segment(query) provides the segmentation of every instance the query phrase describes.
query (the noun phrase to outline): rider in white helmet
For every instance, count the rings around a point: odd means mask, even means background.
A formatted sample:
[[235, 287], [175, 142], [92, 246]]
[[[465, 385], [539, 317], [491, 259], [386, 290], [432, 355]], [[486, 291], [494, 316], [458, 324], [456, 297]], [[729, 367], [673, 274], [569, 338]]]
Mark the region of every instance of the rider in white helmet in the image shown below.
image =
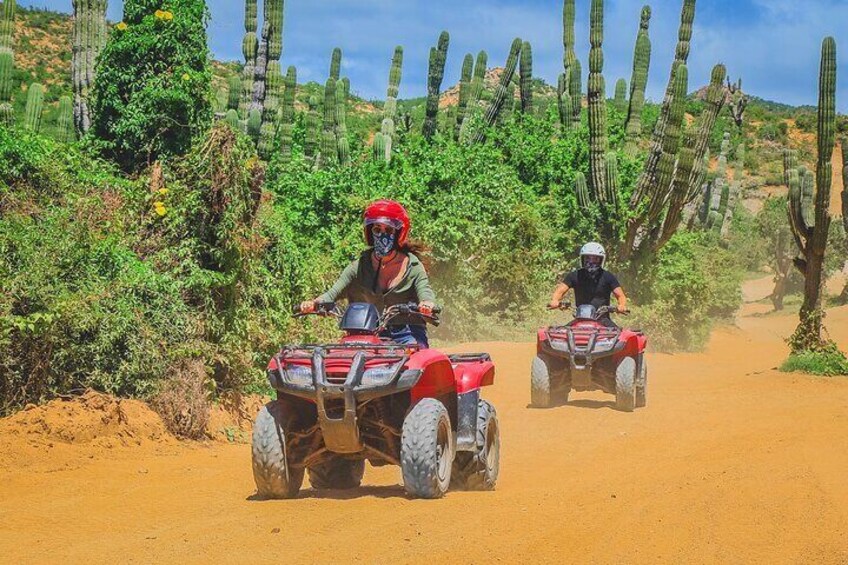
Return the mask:
[[[562, 275], [551, 297], [550, 307], [557, 308], [569, 290], [573, 288], [575, 292], [575, 304], [578, 306], [590, 304], [598, 308], [611, 305], [611, 295], [614, 295], [618, 302], [617, 311], [622, 313], [627, 311], [627, 298], [616, 276], [604, 269], [606, 254], [604, 247], [600, 244], [595, 242], [590, 242], [583, 246], [580, 252], [581, 268]], [[600, 320], [607, 325], [614, 325], [607, 315]]]

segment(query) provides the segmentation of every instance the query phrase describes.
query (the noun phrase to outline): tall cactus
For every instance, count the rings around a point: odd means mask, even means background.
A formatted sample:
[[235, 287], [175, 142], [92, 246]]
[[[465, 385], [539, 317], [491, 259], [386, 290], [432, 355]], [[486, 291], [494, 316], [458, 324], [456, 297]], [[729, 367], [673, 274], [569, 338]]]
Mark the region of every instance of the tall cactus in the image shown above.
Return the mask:
[[336, 120], [336, 80], [331, 77], [326, 80], [325, 86], [323, 112], [323, 122], [321, 140], [321, 145], [319, 163], [319, 168], [325, 168], [336, 163], [338, 155], [338, 147], [335, 130]]
[[[843, 168], [842, 168], [843, 190], [841, 194], [842, 210], [842, 220], [845, 233], [848, 234], [848, 137], [842, 137], [840, 142]], [[840, 295], [840, 300], [843, 304], [848, 302], [848, 282]], [[848, 256], [848, 237], [846, 243], [846, 256]]]
[[477, 56], [471, 81], [469, 94], [463, 121], [460, 128], [459, 139], [463, 141], [468, 141], [471, 136], [473, 120], [469, 119], [472, 115], [476, 117], [479, 107], [479, 103], [484, 87], [485, 78], [487, 70], [488, 56], [485, 51], [480, 51]]
[[242, 75], [241, 88], [241, 97], [239, 105], [239, 112], [242, 120], [248, 120], [250, 111], [253, 93], [253, 86], [259, 42], [257, 36], [258, 14], [257, 0], [245, 0], [245, 35], [242, 42], [242, 50], [245, 62]]
[[439, 106], [440, 89], [444, 75], [444, 71], [450, 39], [448, 32], [444, 31], [440, 34], [437, 46], [432, 48], [430, 52], [428, 78], [428, 92], [426, 104], [426, 113], [422, 131], [425, 138], [430, 139], [435, 135], [438, 125], [437, 121]]
[[14, 58], [13, 44], [15, 25], [16, 0], [4, 0], [2, 14], [0, 14], [0, 124], [9, 126], [14, 123], [14, 110], [12, 106]]
[[262, 122], [259, 141], [257, 148], [259, 156], [266, 160], [270, 159], [274, 141], [277, 135], [277, 120], [280, 108], [280, 99], [283, 93], [284, 80], [281, 74], [279, 61], [269, 61], [267, 65], [266, 80], [266, 90], [262, 113]]
[[91, 125], [89, 103], [90, 90], [94, 84], [96, 60], [106, 41], [107, 26], [106, 19], [107, 0], [73, 0], [74, 19], [72, 61], [72, 74], [74, 94], [74, 119], [77, 130], [81, 133], [87, 132]]
[[575, 49], [575, 34], [574, 30], [575, 20], [575, 0], [564, 0], [563, 7], [563, 36], [564, 58], [564, 72], [569, 75], [570, 80], [569, 85], [569, 92], [572, 105], [572, 124], [579, 123], [580, 118], [582, 95], [582, 69], [579, 61], [576, 56]]
[[[518, 62], [523, 44], [521, 38], [516, 38], [513, 42], [506, 64], [498, 85], [492, 102], [487, 112], [484, 120], [487, 127], [493, 126], [496, 122], [501, 111], [509, 96], [509, 86], [513, 78]], [[476, 141], [481, 142], [485, 137], [485, 130], [481, 129], [477, 134]]]
[[34, 83], [29, 86], [25, 111], [25, 128], [34, 132], [39, 132], [41, 127], [42, 113], [43, 109], [44, 87], [39, 83]]
[[342, 57], [342, 53], [341, 48], [337, 47], [332, 51], [329, 73], [330, 78], [332, 78], [337, 81], [340, 80], [341, 65]]
[[[269, 95], [277, 99], [282, 82], [281, 68], [279, 63], [282, 53], [282, 35], [284, 20], [284, 0], [263, 0], [263, 21], [262, 32], [255, 60], [251, 108], [262, 111], [262, 121], [267, 133], [268, 125], [273, 123], [276, 117], [278, 104], [275, 100], [270, 109], [266, 108], [266, 99]], [[268, 138], [266, 133], [265, 142]]]
[[588, 188], [585, 175], [581, 172], [577, 172], [575, 175], [575, 192], [577, 197], [578, 205], [581, 209], [586, 210], [590, 209], [591, 205]]
[[387, 96], [384, 108], [383, 118], [395, 120], [397, 112], [397, 98], [399, 94], [399, 89], [402, 76], [403, 54], [403, 46], [396, 46], [390, 67], [389, 80], [387, 91]]
[[522, 113], [532, 113], [533, 99], [532, 85], [533, 73], [532, 46], [528, 41], [523, 41], [520, 57], [520, 67], [519, 71], [520, 79], [520, 91], [521, 109]]
[[569, 92], [570, 74], [570, 70], [560, 75], [558, 81], [557, 95], [558, 105], [558, 113], [563, 131], [570, 131], [573, 127], [573, 123], [572, 118], [573, 112], [571, 96]]
[[290, 65], [285, 78], [283, 96], [279, 114], [278, 132], [281, 160], [284, 164], [291, 161], [292, 154], [293, 138], [295, 115], [295, 99], [297, 84], [296, 68]]
[[640, 26], [634, 50], [633, 65], [630, 87], [630, 100], [625, 128], [627, 136], [625, 151], [629, 156], [634, 157], [638, 150], [638, 145], [642, 132], [642, 122], [641, 118], [650, 66], [652, 46], [649, 34], [650, 21], [652, 13], [650, 6], [642, 7]]
[[454, 139], [459, 140], [463, 122], [465, 118], [471, 93], [471, 85], [474, 62], [473, 56], [469, 53], [464, 57], [459, 88], [459, 98], [457, 108], [456, 119], [454, 127]]
[[803, 190], [797, 181], [798, 171], [790, 172], [789, 214], [791, 228], [802, 254], [795, 263], [805, 278], [804, 300], [800, 313], [800, 323], [791, 342], [794, 354], [806, 350], [815, 350], [823, 344], [821, 300], [823, 287], [823, 266], [830, 225], [832, 220], [830, 213], [830, 196], [832, 177], [832, 156], [835, 144], [836, 114], [836, 86], [837, 64], [835, 39], [828, 37], [823, 40], [819, 80], [818, 125], [818, 153], [815, 178], [816, 188], [814, 204], [808, 190]]
[[74, 125], [73, 102], [71, 98], [67, 96], [62, 96], [59, 101], [57, 124], [57, 136], [60, 142], [67, 143], [73, 142], [75, 138]]
[[623, 77], [617, 80], [615, 87], [614, 100], [614, 106], [616, 110], [623, 113], [627, 111], [627, 82]]
[[606, 167], [605, 160], [608, 149], [607, 128], [606, 124], [607, 120], [605, 85], [603, 74], [604, 57], [602, 48], [603, 42], [604, 7], [603, 0], [592, 0], [590, 16], [590, 41], [591, 47], [589, 55], [588, 102], [590, 180], [590, 186], [594, 198], [601, 202], [605, 202], [606, 192]]
[[228, 85], [227, 110], [238, 110], [241, 91], [241, 81], [238, 76], [234, 75], [227, 80]]
[[321, 138], [321, 122], [318, 111], [319, 107], [319, 98], [313, 95], [307, 99], [308, 109], [305, 121], [305, 131], [304, 154], [308, 159], [314, 160], [319, 151], [319, 141]]
[[345, 82], [341, 81], [336, 81], [335, 112], [335, 128], [338, 162], [343, 166], [348, 166], [350, 163], [350, 152], [349, 141], [347, 137], [346, 109], [347, 103], [347, 91]]

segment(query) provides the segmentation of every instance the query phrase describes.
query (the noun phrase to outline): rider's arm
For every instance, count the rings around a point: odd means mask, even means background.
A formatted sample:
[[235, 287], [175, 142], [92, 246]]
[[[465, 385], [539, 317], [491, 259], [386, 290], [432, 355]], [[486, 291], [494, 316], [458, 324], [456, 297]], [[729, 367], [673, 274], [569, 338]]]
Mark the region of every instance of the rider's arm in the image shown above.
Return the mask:
[[415, 273], [414, 284], [419, 305], [427, 309], [432, 310], [436, 305], [436, 297], [429, 280], [429, 278], [423, 266], [420, 266], [418, 272]]
[[551, 300], [549, 306], [552, 308], [559, 308], [560, 304], [567, 293], [570, 289], [569, 285], [561, 281], [556, 287], [552, 295]]
[[618, 312], [621, 313], [626, 312], [627, 308], [627, 304], [628, 300], [622, 288], [620, 286], [613, 290], [613, 294], [618, 302]]

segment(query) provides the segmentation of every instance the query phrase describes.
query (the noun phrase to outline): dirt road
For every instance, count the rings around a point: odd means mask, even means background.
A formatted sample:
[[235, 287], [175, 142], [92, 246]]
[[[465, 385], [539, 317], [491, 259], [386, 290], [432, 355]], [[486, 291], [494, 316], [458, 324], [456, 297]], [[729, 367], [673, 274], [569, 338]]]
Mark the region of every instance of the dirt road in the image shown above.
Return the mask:
[[[466, 349], [489, 349], [499, 367], [496, 386], [487, 393], [498, 409], [502, 427], [501, 479], [495, 493], [452, 493], [440, 501], [406, 500], [395, 468], [366, 469], [366, 487], [352, 492], [317, 493], [307, 489], [294, 501], [254, 501], [249, 446], [214, 443], [203, 445], [149, 439], [129, 448], [113, 443], [67, 445], [59, 441], [46, 443], [0, 431], [5, 457], [0, 456], [0, 561], [7, 563], [285, 562], [444, 563], [534, 562], [620, 563], [625, 562], [848, 563], [848, 379], [824, 379], [778, 373], [771, 369], [785, 356], [784, 338], [795, 324], [792, 316], [758, 315], [754, 306], [732, 327], [717, 329], [705, 353], [650, 356], [649, 408], [632, 414], [614, 412], [607, 396], [578, 394], [570, 405], [546, 411], [529, 410], [528, 373], [533, 344], [476, 344]], [[832, 311], [826, 322], [844, 350], [848, 347], [848, 309]]]

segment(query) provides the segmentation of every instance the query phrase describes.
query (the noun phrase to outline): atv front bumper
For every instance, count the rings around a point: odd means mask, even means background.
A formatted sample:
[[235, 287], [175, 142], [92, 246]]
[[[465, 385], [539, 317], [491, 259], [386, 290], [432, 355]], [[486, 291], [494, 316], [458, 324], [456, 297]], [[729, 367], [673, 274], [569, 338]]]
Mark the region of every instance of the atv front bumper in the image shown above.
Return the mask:
[[[271, 386], [280, 393], [296, 396], [316, 403], [319, 424], [323, 433], [324, 443], [329, 450], [338, 453], [356, 453], [362, 450], [357, 421], [357, 406], [367, 401], [412, 389], [421, 377], [422, 370], [403, 370], [410, 357], [406, 353], [398, 353], [398, 348], [387, 348], [385, 352], [369, 353], [360, 350], [353, 355], [348, 372], [341, 378], [337, 372], [330, 378], [325, 368], [326, 351], [318, 346], [312, 349], [311, 367], [293, 364], [286, 367], [285, 350], [275, 357], [276, 367], [269, 368], [268, 376]], [[376, 368], [366, 369], [366, 362], [375, 360], [389, 362]]]
[[616, 355], [626, 347], [626, 342], [618, 340], [620, 332], [613, 330], [602, 330], [576, 331], [566, 327], [552, 329], [546, 332], [546, 340], [540, 342], [540, 351], [551, 356], [568, 359], [572, 369], [583, 370], [590, 368], [598, 360]]

